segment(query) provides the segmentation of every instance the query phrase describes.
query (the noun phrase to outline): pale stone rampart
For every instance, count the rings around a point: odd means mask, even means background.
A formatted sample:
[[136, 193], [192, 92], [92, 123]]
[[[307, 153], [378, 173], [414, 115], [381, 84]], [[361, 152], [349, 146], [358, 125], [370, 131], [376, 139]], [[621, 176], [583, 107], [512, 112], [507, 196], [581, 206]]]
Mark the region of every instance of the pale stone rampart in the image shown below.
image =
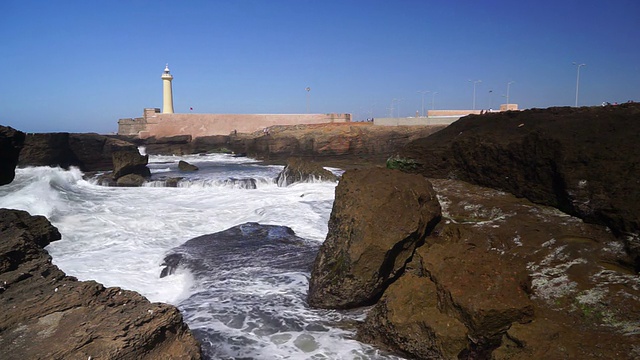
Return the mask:
[[190, 113], [182, 114], [172, 114], [160, 113], [158, 109], [145, 109], [144, 118], [139, 121], [132, 119], [120, 119], [118, 134], [123, 135], [136, 135], [142, 138], [147, 137], [167, 137], [179, 135], [190, 135], [194, 138], [213, 135], [227, 135], [235, 131], [245, 133], [255, 132], [274, 125], [288, 125], [350, 122], [351, 114], [194, 114]]

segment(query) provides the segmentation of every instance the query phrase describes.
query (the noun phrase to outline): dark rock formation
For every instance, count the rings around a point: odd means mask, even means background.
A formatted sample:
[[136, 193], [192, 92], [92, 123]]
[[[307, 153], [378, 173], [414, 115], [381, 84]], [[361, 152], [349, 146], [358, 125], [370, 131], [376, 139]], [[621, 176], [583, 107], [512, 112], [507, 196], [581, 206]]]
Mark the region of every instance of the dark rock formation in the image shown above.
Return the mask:
[[20, 151], [23, 146], [25, 138], [25, 134], [10, 127], [0, 126], [0, 186], [7, 184], [12, 182], [15, 176], [15, 170], [18, 160]]
[[148, 155], [140, 155], [137, 150], [135, 152], [127, 151], [117, 151], [112, 154], [113, 169], [112, 178], [117, 181], [120, 178], [126, 175], [133, 174], [138, 175], [144, 178], [149, 178], [151, 174], [149, 168], [147, 167], [148, 161]]
[[615, 237], [602, 226], [589, 224], [551, 208], [534, 204], [506, 193], [453, 180], [432, 180], [442, 206], [442, 220], [416, 251], [404, 274], [386, 290], [383, 296], [371, 311], [358, 333], [361, 340], [385, 346], [418, 359], [446, 358], [479, 359], [633, 359], [640, 355], [640, 280], [633, 270], [632, 261]]
[[325, 169], [321, 166], [319, 164], [306, 161], [300, 158], [289, 158], [285, 167], [278, 175], [276, 179], [277, 184], [282, 187], [290, 185], [296, 182], [306, 182], [315, 180], [324, 181], [337, 181], [339, 178], [330, 171]]
[[415, 248], [421, 244], [425, 236], [440, 218], [440, 207], [430, 183], [423, 177], [381, 168], [372, 168], [364, 170], [350, 170], [344, 173], [336, 189], [336, 197], [329, 222], [329, 232], [316, 258], [310, 279], [308, 301], [311, 306], [326, 308], [351, 308], [375, 303], [388, 285], [402, 274], [406, 263], [411, 257]]
[[623, 238], [629, 251], [637, 256], [637, 269], [640, 270], [640, 240], [637, 235], [640, 231], [640, 149], [637, 142], [640, 137], [640, 104], [624, 104], [615, 106], [580, 108], [552, 108], [469, 116], [461, 119], [445, 129], [426, 138], [409, 143], [400, 153], [400, 157], [416, 161], [415, 171], [428, 177], [455, 178], [481, 185], [504, 190], [537, 203], [549, 205], [590, 222], [605, 225]]
[[198, 169], [198, 167], [187, 162], [182, 160], [180, 160], [178, 164], [178, 167], [180, 171], [184, 171], [188, 172], [197, 171]]
[[39, 358], [78, 359], [201, 359], [200, 348], [177, 309], [173, 306], [150, 302], [135, 292], [114, 288], [106, 288], [93, 281], [79, 281], [66, 275], [51, 263], [51, 258], [42, 247], [60, 238], [60, 233], [43, 217], [30, 215], [24, 211], [0, 209], [0, 305], [0, 344], [3, 359], [35, 359]]
[[387, 158], [412, 140], [425, 137], [445, 127], [441, 126], [402, 126], [396, 127], [374, 126], [370, 123], [336, 123], [332, 124], [298, 125], [292, 126], [273, 126], [269, 128], [269, 136], [264, 136], [263, 131], [250, 134], [237, 134], [200, 137], [193, 139], [187, 136], [177, 136], [165, 138], [157, 138], [140, 139], [124, 136], [113, 136], [145, 147], [148, 154], [178, 155], [202, 153], [231, 153], [263, 159], [272, 163], [284, 164], [289, 157], [300, 157], [318, 162], [327, 166], [346, 167], [361, 164], [384, 164]]
[[66, 169], [72, 166], [77, 166], [82, 172], [113, 170], [112, 154], [117, 151], [125, 151], [138, 154], [136, 145], [120, 140], [96, 134], [48, 133], [27, 134], [23, 149], [20, 153], [19, 166], [59, 166]]

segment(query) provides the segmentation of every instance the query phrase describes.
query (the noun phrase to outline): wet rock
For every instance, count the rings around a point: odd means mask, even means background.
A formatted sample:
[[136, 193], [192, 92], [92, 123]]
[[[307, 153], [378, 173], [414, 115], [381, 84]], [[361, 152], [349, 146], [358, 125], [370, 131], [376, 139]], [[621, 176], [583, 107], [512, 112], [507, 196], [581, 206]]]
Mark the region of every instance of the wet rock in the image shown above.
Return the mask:
[[305, 182], [317, 180], [320, 181], [337, 181], [338, 177], [318, 164], [306, 161], [300, 158], [290, 158], [287, 162], [287, 164], [283, 170], [279, 173], [276, 179], [277, 184], [282, 187], [290, 185], [297, 182]]
[[182, 160], [180, 160], [178, 164], [178, 167], [180, 171], [184, 171], [188, 172], [197, 171], [198, 169], [198, 167], [187, 162]]
[[640, 231], [640, 149], [637, 142], [640, 137], [640, 103], [601, 107], [533, 109], [529, 110], [467, 116], [432, 136], [411, 142], [400, 152], [400, 156], [417, 162], [416, 171], [428, 177], [454, 178], [493, 188], [504, 190], [537, 203], [549, 205], [590, 222], [605, 225], [614, 231], [636, 257], [637, 269], [640, 270], [640, 241], [637, 235]]
[[[165, 257], [160, 277], [173, 274], [178, 267], [183, 266], [190, 269], [197, 276], [209, 276], [232, 263], [240, 267], [248, 266], [254, 262], [253, 258], [260, 258], [263, 262], [260, 266], [278, 268], [282, 267], [291, 271], [307, 271], [317, 248], [306, 240], [295, 235], [292, 229], [284, 226], [266, 225], [249, 222], [216, 233], [200, 236], [189, 240], [182, 245], [174, 249]], [[285, 264], [277, 260], [286, 254], [288, 258]], [[235, 258], [239, 252], [247, 255], [241, 258]]]
[[10, 127], [0, 126], [0, 186], [7, 184], [12, 182], [15, 176], [15, 169], [18, 162], [20, 150], [22, 149], [25, 138], [25, 134]]
[[387, 286], [401, 275], [407, 262], [413, 254], [415, 248], [423, 242], [425, 236], [440, 218], [440, 207], [430, 183], [423, 177], [381, 168], [372, 168], [363, 170], [350, 170], [344, 173], [336, 189], [336, 195], [329, 223], [329, 232], [316, 258], [310, 279], [308, 301], [311, 306], [325, 308], [351, 308], [375, 303]]
[[96, 134], [52, 133], [27, 134], [24, 147], [20, 153], [19, 166], [59, 166], [66, 169], [74, 165], [84, 172], [95, 171], [113, 170], [112, 154], [117, 151], [124, 151], [138, 153], [137, 147], [133, 144], [125, 141]]
[[3, 350], [3, 359], [34, 359], [38, 358], [93, 359], [201, 359], [199, 345], [190, 332], [177, 309], [173, 306], [150, 302], [139, 294], [118, 288], [106, 288], [93, 281], [79, 281], [66, 275], [51, 262], [51, 258], [43, 248], [51, 241], [60, 240], [60, 233], [43, 217], [30, 215], [24, 211], [0, 209], [0, 285], [0, 307], [5, 310], [0, 313], [0, 346]]
[[146, 181], [147, 180], [143, 177], [137, 174], [129, 174], [119, 177], [116, 182], [116, 186], [123, 187], [139, 187], [143, 185]]
[[138, 175], [144, 178], [149, 178], [151, 174], [149, 168], [147, 167], [148, 161], [148, 155], [140, 155], [137, 148], [135, 152], [129, 151], [118, 151], [114, 152], [112, 158], [114, 171], [112, 175], [113, 179], [117, 181], [120, 178], [126, 175], [133, 174]]

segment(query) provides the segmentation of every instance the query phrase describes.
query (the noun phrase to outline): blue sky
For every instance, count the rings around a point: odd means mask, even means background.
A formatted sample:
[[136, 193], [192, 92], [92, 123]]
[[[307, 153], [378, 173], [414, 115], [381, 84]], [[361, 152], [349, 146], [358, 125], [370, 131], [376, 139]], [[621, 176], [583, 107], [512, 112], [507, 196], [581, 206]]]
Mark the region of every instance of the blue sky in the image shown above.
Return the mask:
[[478, 80], [475, 101], [477, 110], [504, 104], [509, 81], [509, 100], [523, 108], [575, 105], [577, 70], [573, 62], [588, 64], [580, 69], [579, 105], [595, 105], [608, 102], [640, 101], [640, 0], [557, 0], [553, 1], [451, 0], [447, 1], [393, 0], [382, 1], [330, 0], [90, 1], [54, 1], [2, 0], [0, 28], [0, 124], [29, 132], [116, 132], [118, 118], [141, 116], [144, 107], [162, 107], [162, 84], [160, 76], [167, 62], [173, 75], [174, 110], [180, 112], [215, 113], [306, 113], [308, 94], [311, 113], [352, 113], [357, 118], [389, 116], [393, 98], [393, 115], [412, 116], [423, 107], [421, 91], [432, 91], [424, 96], [426, 109], [472, 109], [474, 80]]

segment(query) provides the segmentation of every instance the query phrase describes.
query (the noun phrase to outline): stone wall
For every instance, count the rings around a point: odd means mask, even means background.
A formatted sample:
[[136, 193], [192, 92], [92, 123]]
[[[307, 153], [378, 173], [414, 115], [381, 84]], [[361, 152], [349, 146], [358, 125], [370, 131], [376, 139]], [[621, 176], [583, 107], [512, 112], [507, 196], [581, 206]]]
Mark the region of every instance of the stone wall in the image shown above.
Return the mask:
[[154, 109], [145, 109], [144, 118], [130, 119], [119, 119], [118, 135], [137, 135], [142, 138], [151, 137], [167, 137], [179, 135], [190, 135], [194, 138], [198, 137], [216, 135], [228, 135], [235, 131], [243, 133], [252, 133], [274, 125], [288, 125], [351, 122], [351, 114], [218, 114], [166, 114], [160, 113]]

